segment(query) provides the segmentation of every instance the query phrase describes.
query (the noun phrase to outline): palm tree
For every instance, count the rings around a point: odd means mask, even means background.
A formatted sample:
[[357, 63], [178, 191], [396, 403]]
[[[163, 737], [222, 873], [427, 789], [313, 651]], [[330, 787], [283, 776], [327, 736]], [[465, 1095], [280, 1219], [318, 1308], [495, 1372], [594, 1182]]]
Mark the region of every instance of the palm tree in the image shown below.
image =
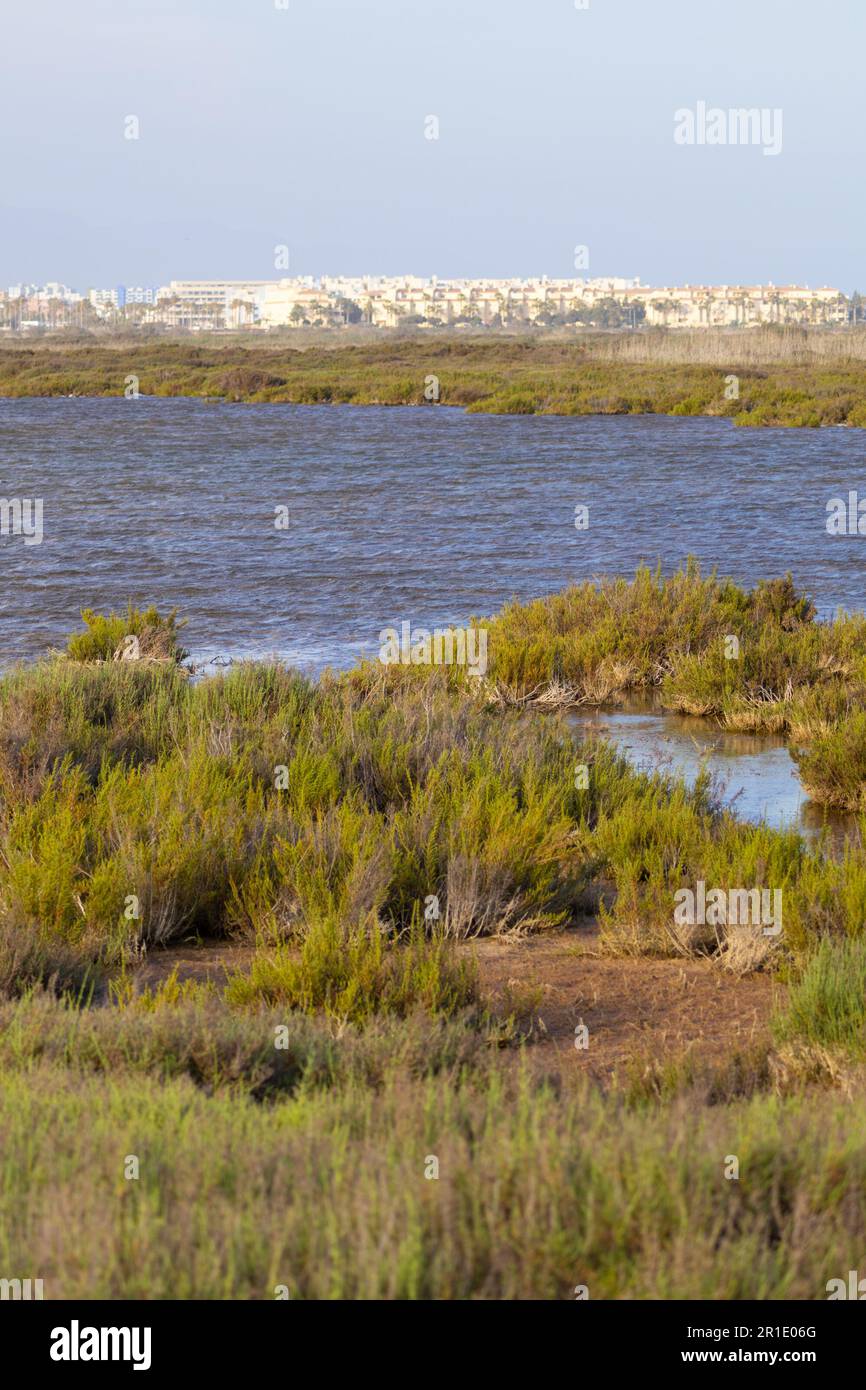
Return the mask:
[[705, 321], [706, 326], [710, 327], [711, 313], [713, 300], [709, 292], [705, 291], [698, 297], [698, 303], [699, 321]]

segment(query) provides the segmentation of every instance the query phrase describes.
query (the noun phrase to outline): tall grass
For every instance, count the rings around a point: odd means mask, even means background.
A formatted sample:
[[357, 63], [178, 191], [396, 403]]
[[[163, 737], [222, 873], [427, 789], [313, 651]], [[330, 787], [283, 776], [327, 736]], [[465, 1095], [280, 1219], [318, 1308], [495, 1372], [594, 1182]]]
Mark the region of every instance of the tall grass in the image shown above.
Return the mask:
[[805, 965], [800, 976], [790, 987], [787, 1007], [774, 1019], [774, 1033], [779, 1042], [798, 1042], [814, 1046], [839, 1049], [862, 1060], [866, 1059], [866, 939], [858, 938], [834, 941], [824, 937]]
[[[732, 418], [737, 425], [866, 425], [866, 396], [861, 365], [866, 353], [866, 332], [828, 332], [770, 328], [742, 331], [545, 334], [460, 335], [433, 332], [414, 337], [381, 334], [372, 341], [302, 337], [205, 345], [183, 341], [121, 340], [115, 343], [5, 345], [0, 352], [0, 395], [15, 397], [65, 395], [122, 396], [129, 353], [133, 344], [141, 391], [148, 395], [230, 401], [425, 405], [425, 379], [432, 373], [439, 379], [441, 403], [494, 413], [710, 415]], [[729, 400], [725, 379], [732, 371], [739, 376], [739, 398]]]
[[766, 326], [746, 329], [672, 330], [656, 329], [649, 331], [599, 335], [591, 345], [592, 356], [619, 361], [680, 365], [701, 364], [722, 368], [729, 364], [754, 367], [775, 364], [822, 367], [860, 362], [866, 359], [866, 332], [860, 327], [830, 332], [791, 326]]
[[394, 1067], [410, 1078], [426, 1078], [444, 1072], [485, 1068], [500, 1031], [481, 1027], [473, 1009], [449, 1019], [420, 1008], [398, 1019], [391, 1015], [365, 1019], [362, 1028], [342, 1017], [330, 1020], [321, 1013], [315, 1018], [280, 1001], [274, 1008], [227, 1007], [215, 987], [196, 986], [134, 993], [118, 990], [116, 1007], [87, 1007], [87, 1000], [58, 999], [36, 988], [27, 989], [17, 1001], [0, 1002], [0, 1037], [5, 1071], [27, 1073], [42, 1066], [61, 1067], [78, 1078], [190, 1080], [206, 1094], [244, 1095], [260, 1100], [350, 1084], [378, 1089]]
[[[492, 1062], [415, 1079], [401, 1062], [388, 1064], [374, 1087], [351, 1072], [336, 1084], [287, 1086], [270, 1104], [221, 1086], [211, 1093], [184, 1075], [162, 1077], [122, 1068], [110, 1079], [74, 1062], [68, 1068], [47, 1056], [5, 1070], [0, 1080], [0, 1139], [5, 1177], [0, 1193], [0, 1262], [5, 1271], [39, 1272], [48, 1298], [275, 1298], [281, 1285], [296, 1299], [573, 1299], [583, 1285], [591, 1298], [812, 1299], [826, 1297], [826, 1280], [846, 1273], [866, 1221], [866, 1131], [863, 1108], [829, 1095], [814, 1095], [809, 1105], [762, 1095], [729, 1104], [697, 1107], [687, 1091], [668, 1103], [633, 1106], [585, 1086], [569, 1092]], [[726, 1181], [725, 1166], [731, 1153], [739, 1159], [739, 1181]], [[138, 1176], [128, 1177], [130, 1157], [138, 1159]]]

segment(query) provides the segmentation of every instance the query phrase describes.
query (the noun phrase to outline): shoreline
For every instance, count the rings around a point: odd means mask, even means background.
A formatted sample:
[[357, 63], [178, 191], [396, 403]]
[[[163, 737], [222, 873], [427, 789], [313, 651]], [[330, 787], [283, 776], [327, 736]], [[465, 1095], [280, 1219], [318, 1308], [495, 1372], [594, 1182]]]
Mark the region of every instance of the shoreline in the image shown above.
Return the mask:
[[590, 417], [613, 415], [725, 418], [740, 427], [866, 427], [866, 333], [828, 339], [811, 354], [792, 345], [786, 356], [782, 339], [689, 341], [637, 336], [588, 343], [558, 340], [407, 339], [371, 344], [324, 346], [166, 342], [0, 344], [0, 400], [145, 398], [202, 400], [210, 403], [461, 407], [469, 413]]

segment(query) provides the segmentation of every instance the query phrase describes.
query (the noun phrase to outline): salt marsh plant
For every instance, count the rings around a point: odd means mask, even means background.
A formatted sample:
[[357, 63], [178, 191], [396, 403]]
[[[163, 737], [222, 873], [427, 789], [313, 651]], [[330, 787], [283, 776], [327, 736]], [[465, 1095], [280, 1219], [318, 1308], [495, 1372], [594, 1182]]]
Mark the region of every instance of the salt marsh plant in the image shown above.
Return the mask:
[[[748, 331], [596, 333], [579, 329], [549, 334], [463, 336], [428, 328], [420, 338], [402, 334], [347, 344], [338, 337], [297, 334], [265, 346], [258, 340], [212, 346], [137, 338], [97, 342], [6, 345], [0, 351], [0, 396], [124, 396], [131, 347], [142, 395], [256, 403], [430, 405], [429, 378], [437, 379], [436, 403], [487, 413], [583, 415], [648, 413], [723, 416], [740, 426], [866, 426], [866, 395], [861, 364], [866, 353], [866, 335], [861, 331], [841, 333], [766, 328]], [[725, 381], [735, 371], [738, 393], [726, 392]]]
[[[8, 993], [49, 978], [61, 989], [88, 987], [147, 950], [187, 939], [240, 938], [259, 943], [262, 954], [249, 978], [233, 985], [236, 996], [283, 997], [295, 1006], [361, 1017], [378, 1010], [456, 1010], [472, 1004], [474, 985], [449, 954], [452, 941], [481, 934], [549, 930], [580, 921], [602, 896], [602, 942], [611, 951], [645, 954], [707, 953], [738, 970], [805, 958], [827, 934], [860, 935], [866, 904], [866, 854], [854, 845], [835, 858], [790, 833], [742, 824], [718, 806], [705, 778], [694, 787], [633, 771], [600, 742], [578, 742], [559, 715], [542, 718], [519, 709], [549, 682], [583, 700], [618, 667], [624, 686], [654, 686], [669, 704], [704, 680], [720, 720], [753, 707], [757, 723], [780, 703], [787, 719], [831, 729], [800, 757], [809, 786], [826, 748], [822, 786], [859, 787], [857, 700], [866, 647], [863, 618], [817, 624], [811, 605], [784, 579], [747, 592], [691, 566], [669, 579], [641, 569], [634, 580], [580, 586], [545, 601], [508, 607], [489, 624], [492, 675], [485, 685], [458, 670], [369, 665], [315, 683], [277, 666], [238, 665], [229, 674], [193, 681], [178, 661], [90, 661], [92, 634], [106, 653], [123, 634], [111, 619], [88, 614], [83, 661], [58, 656], [0, 680], [0, 954]], [[714, 923], [673, 931], [676, 897], [701, 881], [728, 893], [784, 893], [785, 925], [779, 941]], [[766, 682], [785, 687], [781, 701], [760, 700]], [[739, 657], [727, 660], [724, 643], [738, 632]], [[432, 922], [419, 916], [431, 898], [439, 908]], [[174, 643], [175, 616], [162, 627]], [[159, 624], [144, 612], [141, 631]]]
[[332, 917], [310, 924], [298, 951], [283, 945], [258, 951], [249, 967], [232, 974], [225, 987], [225, 1001], [232, 1008], [282, 1007], [286, 1010], [325, 1015], [337, 1020], [364, 1023], [377, 1016], [407, 1017], [420, 1009], [434, 1017], [458, 1015], [479, 1005], [478, 971], [471, 959], [455, 954], [453, 940], [436, 928], [428, 937], [418, 913], [406, 933], [389, 935], [376, 916], [350, 927]]
[[[830, 731], [866, 704], [866, 616], [840, 613], [830, 622], [817, 621], [812, 601], [797, 591], [790, 577], [760, 583], [750, 592], [714, 574], [703, 576], [696, 562], [691, 561], [670, 578], [641, 566], [632, 581], [613, 579], [579, 585], [543, 599], [508, 605], [489, 622], [490, 693], [505, 705], [576, 706], [617, 701], [633, 691], [651, 691], [664, 709], [718, 719], [726, 728], [780, 732], [802, 741]], [[813, 780], [818, 800], [823, 799], [820, 780]]]
[[[458, 670], [368, 666], [313, 682], [278, 666], [246, 665], [197, 681], [176, 661], [107, 660], [116, 630], [82, 661], [59, 656], [0, 679], [0, 1143], [4, 1156], [0, 1229], [6, 1266], [39, 1269], [49, 1297], [270, 1299], [281, 1285], [295, 1298], [569, 1298], [579, 1283], [595, 1298], [816, 1298], [848, 1258], [866, 1219], [862, 1083], [866, 852], [857, 842], [835, 857], [792, 832], [743, 824], [721, 808], [707, 776], [689, 788], [673, 777], [633, 770], [603, 742], [578, 740], [555, 705], [544, 716], [519, 709], [532, 680], [603, 686], [620, 660], [630, 682], [664, 685], [686, 634], [718, 682], [717, 640], [733, 630], [759, 641], [759, 671], [799, 671], [800, 709], [838, 724], [845, 701], [856, 702], [860, 635], [856, 620], [823, 630], [787, 582], [749, 594], [692, 570], [667, 582], [642, 571], [633, 585], [589, 586], [537, 605], [513, 606], [489, 626], [503, 637], [499, 685], [470, 682]], [[623, 954], [704, 954], [731, 968], [775, 970], [789, 988], [769, 1035], [713, 1066], [676, 1055], [634, 1059], [603, 1088], [522, 1046], [513, 1017], [486, 998], [476, 935], [552, 931], [583, 922], [602, 898], [600, 950]], [[671, 935], [676, 893], [701, 881], [731, 892], [752, 885], [784, 893], [784, 930], [775, 939], [697, 923], [688, 939]], [[249, 960], [203, 982], [169, 976], [141, 990], [134, 971], [145, 949], [231, 938], [249, 943]], [[738, 1154], [739, 1181], [725, 1182], [723, 1155]], [[138, 1157], [138, 1180], [125, 1181], [123, 1155]], [[426, 1181], [432, 1153], [440, 1180]]]
[[99, 614], [88, 608], [80, 613], [86, 629], [69, 637], [67, 653], [70, 659], [78, 661], [115, 660], [157, 660], [182, 662], [187, 656], [178, 639], [179, 630], [184, 624], [177, 619], [177, 609], [161, 615], [154, 605], [143, 611], [130, 603], [124, 612], [112, 612], [107, 615]]
[[[50, 1298], [274, 1298], [275, 1285], [288, 1283], [292, 1299], [569, 1299], [577, 1282], [594, 1298], [822, 1298], [827, 1280], [848, 1265], [866, 1220], [866, 1126], [862, 1102], [821, 1090], [785, 1098], [762, 1089], [709, 1102], [685, 1078], [663, 1098], [560, 1084], [479, 1045], [468, 1030], [414, 1019], [341, 1030], [291, 1017], [290, 1046], [281, 1053], [271, 1045], [284, 1013], [218, 1017], [193, 1006], [139, 1016], [106, 1012], [85, 1019], [34, 997], [0, 1009], [0, 1035], [7, 1060], [0, 1078], [0, 1143], [5, 1157], [0, 1216], [6, 1267], [39, 1268]], [[123, 1181], [122, 1155], [140, 1156], [139, 1180]], [[723, 1155], [739, 1155], [740, 1181], [724, 1181]], [[438, 1157], [439, 1182], [424, 1181], [428, 1155]]]
[[836, 723], [820, 729], [812, 742], [795, 751], [800, 777], [810, 796], [826, 805], [857, 811], [866, 811], [866, 709], [854, 707], [849, 702]]
[[824, 936], [790, 987], [786, 1006], [778, 1012], [774, 1022], [774, 1035], [780, 1044], [803, 1044], [808, 1047], [842, 1052], [861, 1061], [866, 1060], [866, 940], [862, 937], [833, 939]]

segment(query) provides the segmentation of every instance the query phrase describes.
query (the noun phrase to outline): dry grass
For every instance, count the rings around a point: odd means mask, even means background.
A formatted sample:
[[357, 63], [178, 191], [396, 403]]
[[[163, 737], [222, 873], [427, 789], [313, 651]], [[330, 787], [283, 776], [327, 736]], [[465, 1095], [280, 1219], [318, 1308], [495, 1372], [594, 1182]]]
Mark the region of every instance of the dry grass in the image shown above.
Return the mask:
[[866, 328], [829, 330], [769, 326], [746, 329], [672, 330], [657, 329], [636, 333], [600, 335], [591, 344], [592, 356], [613, 361], [675, 365], [747, 366], [756, 367], [772, 364], [822, 367], [863, 362], [866, 358]]

